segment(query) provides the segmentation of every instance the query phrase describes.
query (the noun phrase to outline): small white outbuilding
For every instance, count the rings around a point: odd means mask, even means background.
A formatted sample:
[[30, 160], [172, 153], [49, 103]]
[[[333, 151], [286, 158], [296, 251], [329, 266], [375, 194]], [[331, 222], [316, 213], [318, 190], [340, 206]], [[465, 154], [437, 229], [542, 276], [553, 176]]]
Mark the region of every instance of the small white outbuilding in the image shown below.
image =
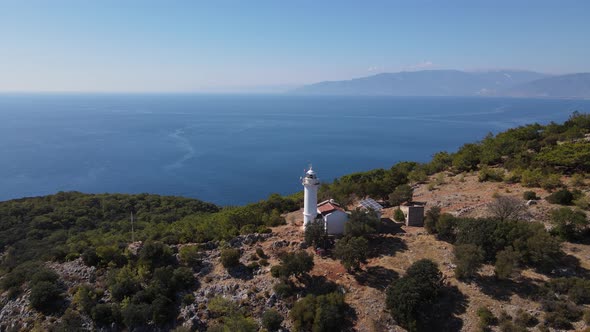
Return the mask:
[[344, 234], [345, 223], [348, 221], [348, 215], [342, 207], [337, 203], [332, 200], [327, 200], [322, 202], [317, 205], [317, 212], [323, 220], [327, 234], [332, 235]]

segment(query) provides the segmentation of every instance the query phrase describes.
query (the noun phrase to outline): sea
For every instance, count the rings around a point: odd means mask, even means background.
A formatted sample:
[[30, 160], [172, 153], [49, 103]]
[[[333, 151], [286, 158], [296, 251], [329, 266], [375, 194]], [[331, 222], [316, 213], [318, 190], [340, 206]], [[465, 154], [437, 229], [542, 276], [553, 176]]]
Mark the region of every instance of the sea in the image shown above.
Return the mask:
[[192, 197], [224, 206], [239, 205], [264, 199], [272, 193], [289, 194], [302, 190], [300, 178], [311, 164], [322, 181], [327, 182], [346, 174], [378, 168], [388, 168], [400, 161], [426, 162], [438, 151], [456, 151], [463, 143], [479, 141], [488, 134], [531, 123], [564, 122], [574, 111], [590, 112], [590, 100], [522, 99], [462, 97], [355, 97], [331, 96], [250, 95], [149, 94], [0, 94], [0, 200], [51, 194], [60, 191], [79, 191], [87, 193], [149, 193]]

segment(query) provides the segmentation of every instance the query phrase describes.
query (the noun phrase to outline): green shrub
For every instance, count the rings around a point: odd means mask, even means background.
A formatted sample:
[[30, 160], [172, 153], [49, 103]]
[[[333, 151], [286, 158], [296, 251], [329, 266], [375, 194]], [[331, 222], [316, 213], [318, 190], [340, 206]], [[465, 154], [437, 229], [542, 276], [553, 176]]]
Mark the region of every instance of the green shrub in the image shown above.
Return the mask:
[[273, 309], [269, 309], [263, 313], [261, 321], [262, 321], [262, 326], [266, 329], [271, 332], [279, 330], [284, 319], [283, 317], [280, 313]]
[[483, 250], [479, 247], [473, 244], [463, 244], [454, 246], [454, 262], [456, 266], [455, 272], [455, 276], [459, 279], [468, 278], [473, 277], [481, 266], [484, 258], [484, 254]]
[[412, 187], [406, 184], [402, 184], [395, 188], [395, 190], [390, 194], [389, 195], [389, 203], [393, 206], [397, 206], [404, 202], [409, 201], [411, 201], [413, 196], [413, 191]]
[[360, 267], [360, 263], [364, 261], [367, 257], [368, 245], [368, 240], [363, 237], [344, 237], [337, 241], [334, 250], [334, 256], [339, 259], [340, 259], [345, 268], [349, 271], [355, 270]]
[[524, 170], [521, 174], [521, 183], [526, 187], [540, 187], [544, 176], [542, 172], [539, 170], [532, 170], [526, 169], [528, 170]]
[[33, 308], [46, 314], [56, 312], [59, 308], [60, 303], [63, 299], [62, 290], [55, 282], [43, 281], [39, 281], [32, 286], [30, 295], [29, 299], [30, 303]]
[[396, 208], [398, 209], [394, 210], [394, 220], [398, 222], [404, 222], [405, 220], [405, 215], [401, 209], [400, 208]]
[[239, 263], [240, 255], [240, 251], [241, 250], [228, 248], [229, 249], [223, 249], [221, 252], [221, 262], [223, 266], [227, 269], [237, 266]]
[[570, 185], [574, 187], [581, 187], [585, 185], [585, 179], [584, 175], [577, 173], [575, 175], [574, 173], [570, 179]]
[[100, 260], [98, 256], [94, 247], [87, 247], [83, 252], [81, 256], [83, 261], [85, 265], [90, 266], [98, 266]]
[[373, 211], [369, 211], [358, 209], [353, 210], [345, 224], [344, 235], [353, 237], [364, 236], [370, 234], [377, 233], [380, 231], [381, 221], [377, 214]]
[[429, 234], [432, 234], [436, 233], [436, 225], [441, 214], [441, 208], [437, 206], [435, 206], [431, 208], [425, 213], [424, 223], [424, 227]]
[[118, 323], [122, 319], [120, 310], [118, 306], [114, 304], [103, 303], [99, 303], [92, 309], [91, 316], [96, 325], [100, 327], [109, 327], [113, 322]]
[[72, 302], [79, 311], [88, 314], [90, 314], [92, 310], [96, 305], [98, 300], [98, 296], [97, 292], [95, 292], [93, 287], [87, 284], [84, 284], [79, 286], [73, 297]]
[[313, 257], [304, 251], [300, 251], [293, 253], [287, 253], [281, 256], [281, 264], [271, 268], [271, 275], [276, 278], [279, 278], [285, 280], [289, 279], [292, 275], [298, 278], [308, 273], [314, 267]]
[[343, 294], [337, 293], [329, 293], [329, 294], [317, 296], [312, 295], [308, 295], [302, 299], [295, 303], [289, 314], [292, 320], [295, 331], [306, 331], [323, 332], [340, 331], [346, 321], [345, 312], [346, 307]]
[[538, 200], [539, 198], [536, 193], [537, 192], [531, 191], [525, 191], [523, 194], [523, 199], [528, 201], [529, 200]]
[[512, 276], [513, 272], [517, 265], [519, 260], [518, 254], [511, 248], [513, 247], [509, 247], [504, 250], [500, 251], [496, 254], [495, 270], [495, 274], [498, 278], [503, 279], [507, 279]]
[[503, 181], [504, 177], [504, 171], [500, 169], [492, 169], [485, 165], [480, 168], [478, 178], [479, 182], [487, 182], [485, 181], [499, 182]]
[[149, 321], [152, 317], [152, 310], [149, 304], [143, 303], [135, 304], [137, 303], [130, 303], [121, 310], [123, 323], [130, 329], [133, 329], [146, 326]]
[[185, 267], [179, 267], [174, 270], [172, 274], [172, 279], [171, 277], [170, 284], [171, 288], [176, 291], [181, 290], [187, 290], [195, 288], [198, 284], [192, 269]]
[[586, 214], [580, 210], [575, 210], [565, 207], [552, 210], [550, 213], [550, 220], [553, 226], [551, 232], [568, 241], [573, 241], [582, 237], [583, 233], [587, 231], [587, 227], [589, 223]]
[[561, 180], [561, 176], [558, 174], [548, 174], [543, 177], [540, 182], [540, 186], [544, 189], [548, 190], [552, 190], [554, 189], [562, 186]]
[[309, 223], [305, 228], [304, 239], [306, 244], [310, 246], [319, 247], [324, 245], [326, 237], [326, 232], [325, 225], [322, 219], [317, 219]]
[[545, 325], [546, 325], [555, 329], [560, 330], [571, 330], [573, 327], [572, 323], [560, 312], [549, 312], [545, 314]]
[[480, 329], [484, 330], [489, 327], [489, 326], [494, 325], [497, 323], [497, 319], [491, 311], [486, 307], [478, 307], [477, 314], [479, 318], [479, 325]]
[[191, 267], [198, 267], [201, 263], [201, 254], [198, 246], [187, 246], [180, 247], [179, 254], [179, 259], [180, 263], [186, 266]]
[[535, 317], [521, 309], [518, 309], [518, 310], [515, 316], [514, 321], [516, 325], [524, 327], [533, 327], [537, 325], [538, 321]]
[[257, 262], [252, 262], [247, 265], [247, 268], [251, 270], [255, 270], [259, 268], [260, 266], [261, 265]]
[[567, 205], [571, 205], [574, 198], [574, 197], [573, 193], [566, 189], [562, 189], [562, 190], [557, 191], [546, 197], [546, 200], [550, 203], [554, 204]]
[[263, 259], [267, 258], [267, 257], [262, 248], [258, 247], [256, 249], [256, 253], [259, 258]]
[[522, 177], [520, 172], [516, 171], [514, 171], [505, 175], [504, 180], [504, 182], [509, 184], [513, 184], [521, 182]]
[[573, 202], [575, 206], [583, 210], [590, 210], [590, 199], [588, 196], [584, 195], [574, 200]]
[[61, 332], [80, 331], [84, 330], [84, 322], [79, 312], [70, 308], [68, 308], [62, 316], [61, 321], [51, 328], [51, 332]]
[[454, 242], [455, 236], [455, 232], [457, 221], [455, 217], [447, 213], [443, 213], [439, 218], [436, 226], [437, 238], [441, 240], [450, 242]]
[[273, 286], [273, 289], [277, 296], [282, 299], [290, 297], [294, 292], [292, 285], [290, 283], [283, 281], [281, 281]]
[[410, 331], [420, 330], [427, 326], [434, 313], [428, 310], [437, 299], [442, 285], [442, 275], [435, 263], [429, 260], [422, 259], [416, 262], [409, 267], [405, 276], [397, 280], [393, 281], [386, 291], [386, 306], [389, 311], [398, 324]]
[[169, 246], [161, 242], [153, 241], [147, 241], [143, 246], [139, 252], [139, 264], [145, 266], [151, 271], [156, 268], [165, 266], [170, 265], [174, 263], [174, 258], [171, 250]]
[[185, 294], [182, 299], [182, 304], [185, 305], [189, 305], [195, 302], [195, 296], [191, 293], [187, 294]]
[[230, 316], [239, 313], [239, 306], [234, 302], [221, 296], [216, 296], [209, 301], [207, 308], [211, 312], [212, 317], [217, 318], [217, 317]]

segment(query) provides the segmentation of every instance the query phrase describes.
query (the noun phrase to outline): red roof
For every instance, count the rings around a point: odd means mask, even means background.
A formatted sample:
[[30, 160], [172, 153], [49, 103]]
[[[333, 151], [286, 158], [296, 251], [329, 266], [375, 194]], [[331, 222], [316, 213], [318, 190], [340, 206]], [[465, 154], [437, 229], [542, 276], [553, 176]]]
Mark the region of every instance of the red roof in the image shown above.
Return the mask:
[[337, 210], [339, 210], [343, 212], [345, 212], [343, 208], [342, 208], [336, 203], [334, 203], [329, 201], [325, 201], [323, 202], [318, 204], [317, 209], [318, 212], [323, 215], [328, 214]]

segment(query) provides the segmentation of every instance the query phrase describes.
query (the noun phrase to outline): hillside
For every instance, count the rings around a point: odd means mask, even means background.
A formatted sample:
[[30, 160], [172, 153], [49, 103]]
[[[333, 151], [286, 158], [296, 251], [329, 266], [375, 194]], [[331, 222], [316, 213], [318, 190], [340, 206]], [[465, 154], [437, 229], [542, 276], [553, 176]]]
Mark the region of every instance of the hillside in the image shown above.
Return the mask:
[[518, 97], [535, 97], [558, 98], [590, 98], [590, 73], [581, 73], [577, 74], [563, 75], [544, 78], [521, 84], [501, 92], [500, 94]]
[[530, 97], [573, 98], [590, 98], [590, 80], [588, 74], [577, 74], [553, 76], [527, 71], [501, 71], [479, 72], [467, 72], [455, 70], [425, 70], [410, 72], [384, 73], [371, 76], [342, 81], [330, 81], [311, 84], [295, 89], [291, 93], [299, 94], [322, 95], [373, 95], [396, 96], [497, 96]]
[[[470, 331], [580, 330], [590, 326], [590, 253], [588, 219], [590, 207], [590, 115], [575, 113], [563, 124], [521, 126], [464, 146], [454, 153], [440, 152], [428, 163], [401, 162], [389, 168], [349, 174], [321, 187], [320, 199], [335, 198], [352, 211], [344, 237], [329, 239], [320, 233], [302, 232], [301, 193], [287, 197], [274, 194], [260, 202], [244, 206], [222, 208], [193, 199], [143, 194], [139, 195], [60, 193], [53, 195], [0, 202], [0, 289], [0, 331], [38, 330], [55, 331], [103, 330], [248, 331], [270, 330], [297, 331], [429, 331], [433, 330]], [[424, 227], [409, 227], [395, 221], [397, 205], [407, 200], [427, 202], [427, 213]], [[382, 200], [388, 205], [381, 218], [354, 209], [359, 198], [367, 196]]]

